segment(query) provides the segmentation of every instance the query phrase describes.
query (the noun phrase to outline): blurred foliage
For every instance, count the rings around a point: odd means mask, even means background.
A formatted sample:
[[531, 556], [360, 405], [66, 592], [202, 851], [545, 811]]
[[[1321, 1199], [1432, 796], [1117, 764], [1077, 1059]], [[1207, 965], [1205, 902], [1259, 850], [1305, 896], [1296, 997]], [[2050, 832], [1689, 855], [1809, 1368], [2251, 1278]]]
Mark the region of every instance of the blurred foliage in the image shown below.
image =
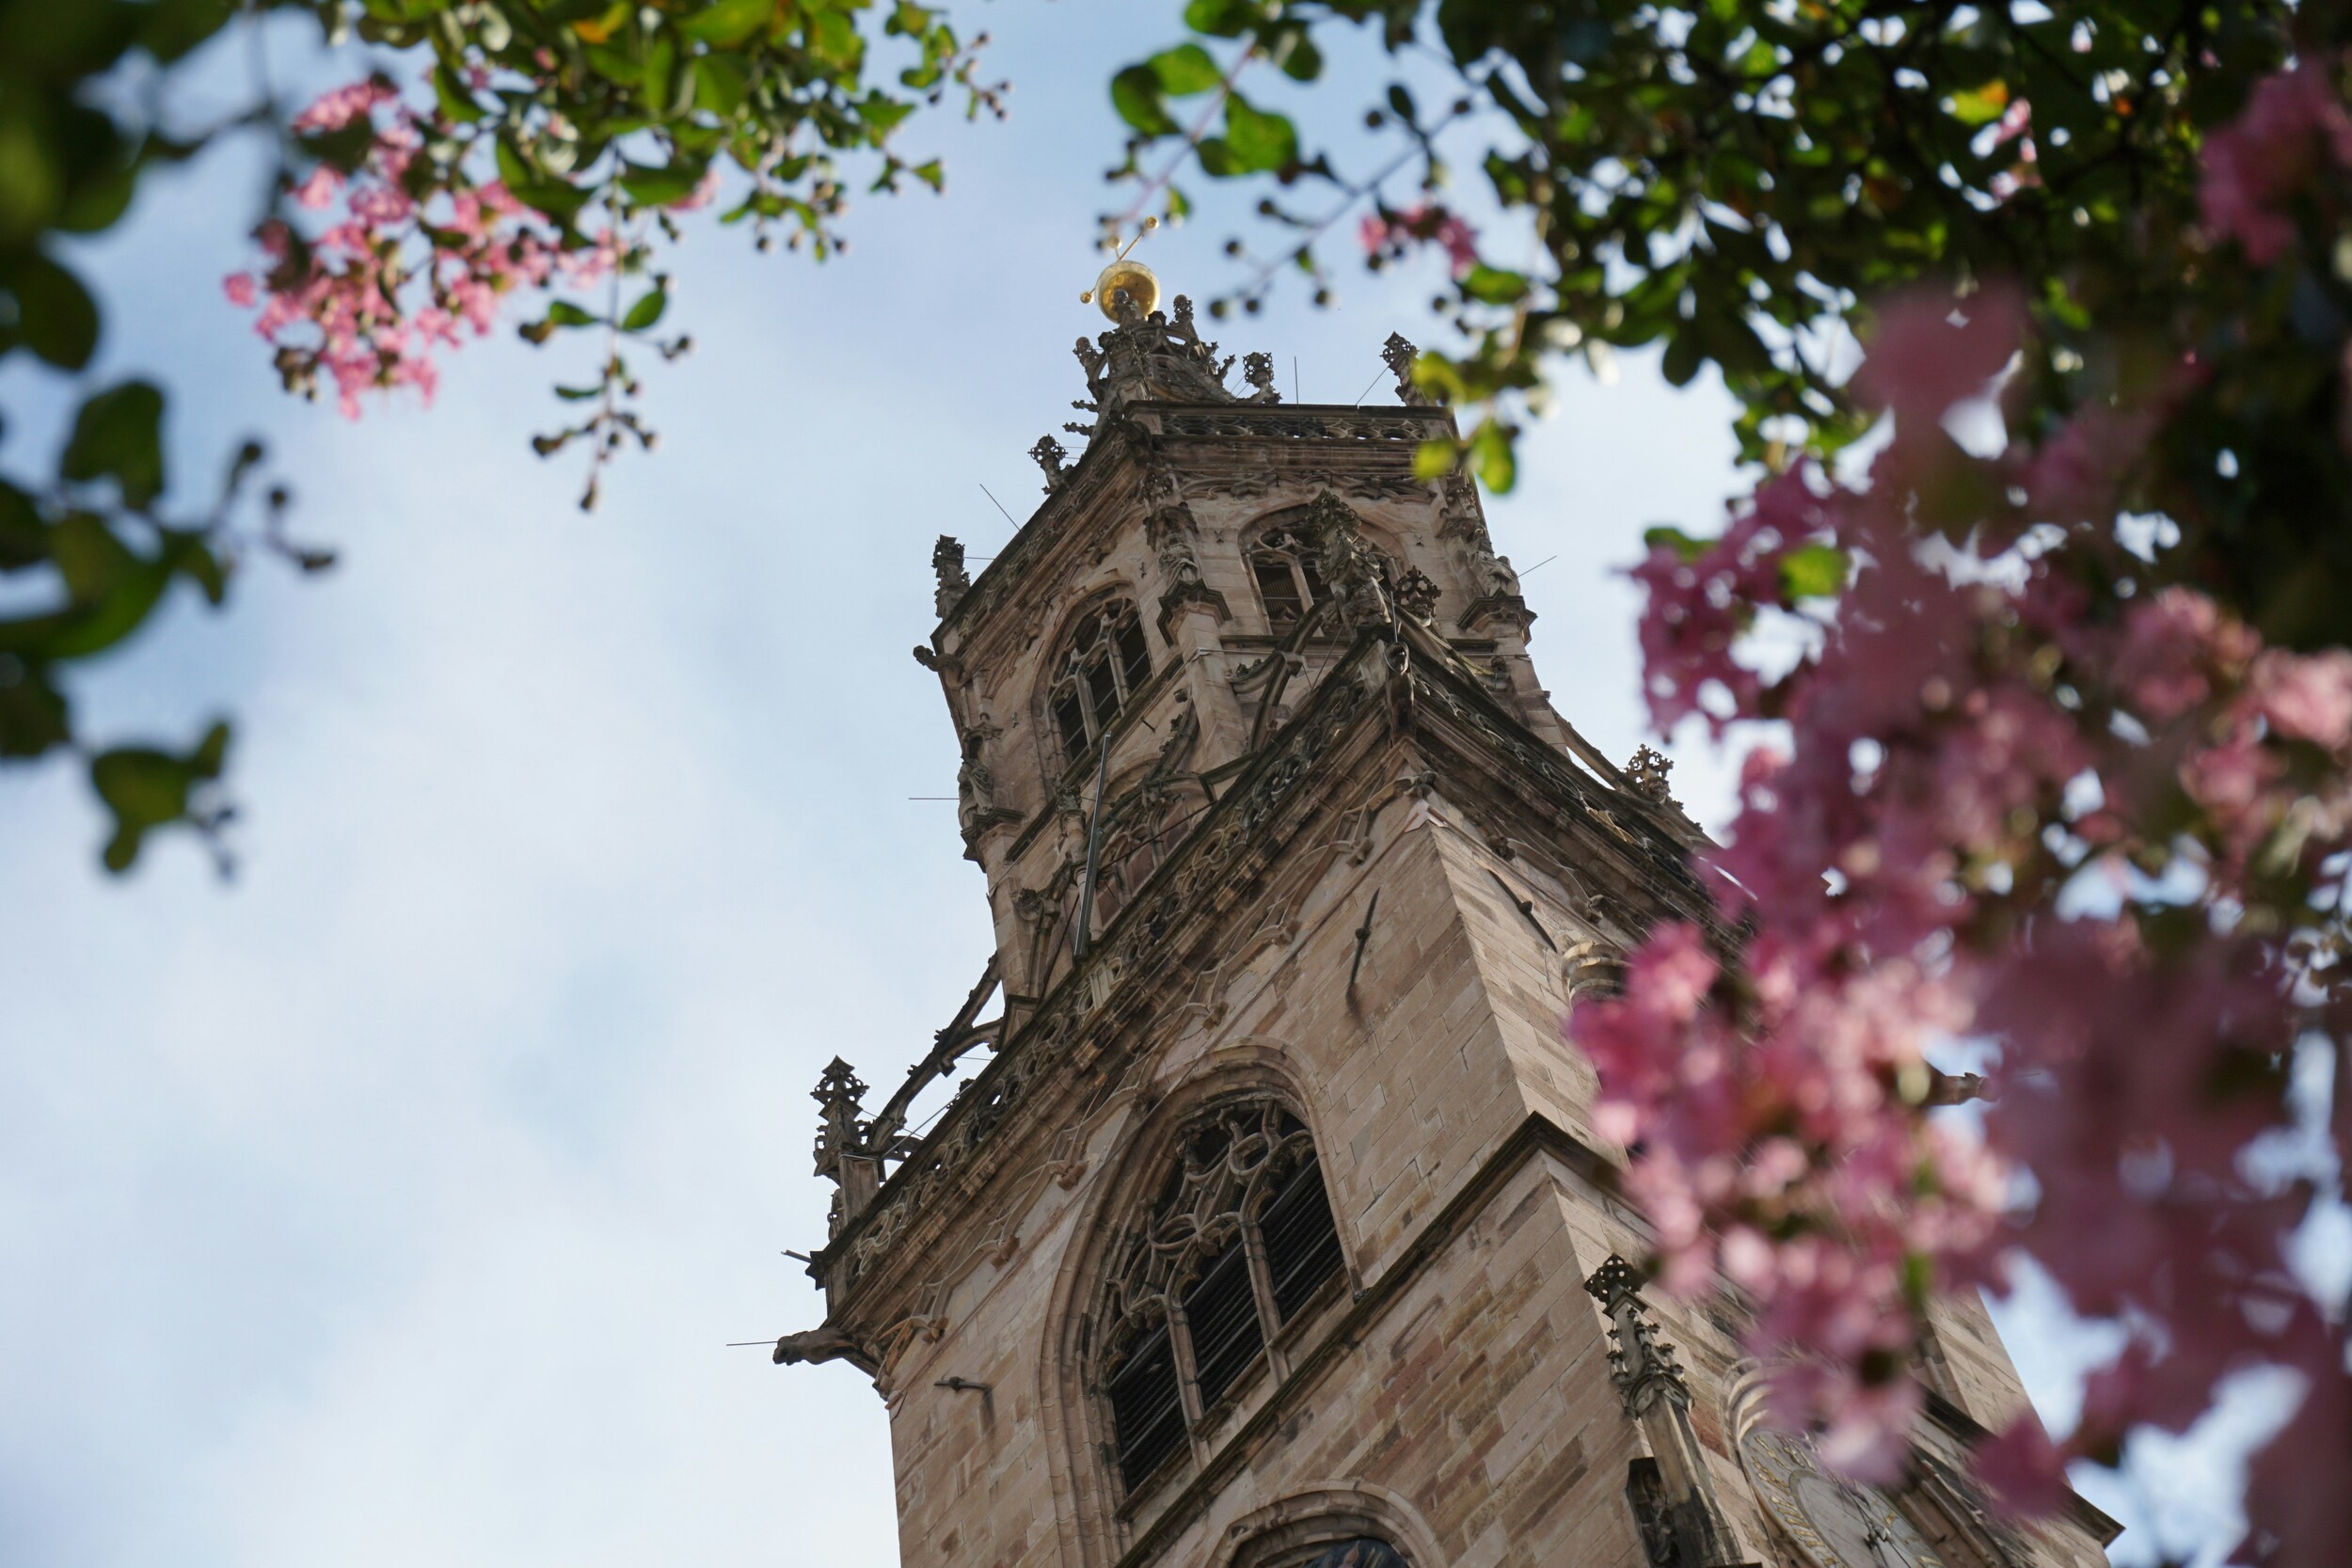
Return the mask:
[[[363, 46], [435, 96], [432, 136], [419, 176], [441, 159], [475, 156], [574, 240], [591, 214], [625, 238], [631, 275], [646, 273], [653, 236], [677, 237], [670, 209], [723, 165], [738, 171], [723, 222], [753, 224], [765, 249], [775, 228], [821, 258], [839, 249], [845, 156], [872, 165], [871, 189], [942, 183], [937, 162], [907, 163], [889, 149], [891, 135], [916, 109], [961, 88], [966, 113], [1002, 109], [940, 8], [902, 0], [0, 0], [0, 361], [23, 354], [49, 368], [58, 393], [89, 364], [102, 340], [103, 309], [78, 270], [71, 242], [123, 224], [142, 178], [237, 134], [264, 136], [278, 158], [273, 211], [311, 167], [356, 164], [366, 127], [296, 135], [294, 114], [257, 67], [247, 104], [206, 126], [178, 124], [170, 92], [200, 48], [233, 25], [256, 32], [293, 17], [315, 24], [330, 44]], [[13, 580], [0, 625], [0, 760], [18, 764], [65, 752], [78, 758], [115, 824], [103, 863], [124, 870], [152, 829], [186, 823], [213, 840], [230, 814], [218, 792], [231, 731], [215, 722], [185, 747], [93, 744], [76, 724], [71, 675], [143, 628], [183, 579], [213, 605], [224, 603], [237, 561], [258, 549], [317, 571], [333, 558], [283, 536], [284, 488], [253, 495], [262, 449], [246, 443], [208, 510], [184, 515], [167, 486], [167, 399], [152, 382], [135, 380], [82, 391], [62, 452], [30, 471], [21, 451], [0, 472], [0, 573]], [[605, 313], [560, 301], [524, 334], [534, 341], [576, 325], [635, 336], [652, 331], [670, 301], [659, 276]], [[584, 433], [609, 451], [616, 392], [635, 389], [627, 364], [609, 348], [593, 396], [602, 404], [589, 421], [541, 439], [543, 451]], [[225, 214], [241, 229], [265, 214]]]
[[[1735, 400], [1741, 455], [1766, 468], [1838, 454], [1869, 428], [1844, 381], [1883, 302], [1915, 285], [1964, 290], [2008, 278], [2028, 293], [2035, 335], [2003, 405], [2012, 434], [2036, 440], [2085, 408], [2125, 410], [2158, 397], [2186, 400], [2134, 483], [2132, 511], [2161, 514], [2182, 531], [2159, 574], [2196, 583], [2290, 646], [2344, 641], [2352, 626], [2352, 465], [2347, 465], [2342, 357], [2352, 313], [2352, 246], [2327, 264], [2255, 264], [2200, 228], [2200, 157], [2206, 136], [2242, 110], [2252, 84], [2296, 52], [2331, 58], [2352, 34], [2345, 8], [2278, 3], [1895, 4], [1890, 0], [1717, 0], [1661, 6], [1632, 0], [1192, 0], [1182, 12], [1190, 39], [1119, 73], [1111, 99], [1134, 135], [1118, 177], [1181, 216], [1195, 206], [1180, 177], [1257, 181], [1273, 247], [1232, 296], [1248, 309], [1292, 270], [1326, 287], [1332, 245], [1361, 245], [1379, 268], [1442, 236], [1457, 180], [1482, 181], [1475, 206], [1501, 210], [1436, 304], [1460, 332], [1457, 351], [1422, 355], [1416, 380], [1484, 420], [1433, 466], [1468, 461], [1491, 485], [1508, 486], [1510, 436], [1571, 356], [1601, 365], [1617, 350], [1655, 349], [1677, 386], [1711, 368]], [[1320, 82], [1387, 144], [1359, 176], [1243, 94], [1268, 65], [1311, 83], [1322, 75], [1316, 30], [1369, 29], [1398, 65], [1394, 83]], [[2186, 367], [2167, 344], [2202, 344]]]

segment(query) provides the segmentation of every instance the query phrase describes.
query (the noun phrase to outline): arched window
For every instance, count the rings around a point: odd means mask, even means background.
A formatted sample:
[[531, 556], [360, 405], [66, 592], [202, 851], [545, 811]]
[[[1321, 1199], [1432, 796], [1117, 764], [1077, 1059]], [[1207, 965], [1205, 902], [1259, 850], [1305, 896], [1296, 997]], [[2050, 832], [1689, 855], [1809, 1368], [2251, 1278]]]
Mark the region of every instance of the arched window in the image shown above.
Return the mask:
[[1049, 704], [1067, 761], [1074, 762], [1086, 752], [1133, 694], [1152, 674], [1150, 655], [1131, 601], [1114, 598], [1080, 617], [1068, 633], [1049, 696]]
[[1311, 605], [1328, 597], [1311, 544], [1296, 530], [1279, 526], [1262, 532], [1248, 553], [1250, 568], [1273, 632], [1279, 635], [1294, 626]]
[[1179, 1138], [1178, 1162], [1151, 1210], [1116, 1248], [1103, 1314], [1098, 1386], [1108, 1408], [1116, 1465], [1131, 1496], [1156, 1472], [1263, 1356], [1282, 1328], [1301, 1317], [1343, 1272], [1342, 1250], [1312, 1142], [1303, 1125], [1277, 1103], [1261, 1098], [1212, 1107], [1186, 1126]]

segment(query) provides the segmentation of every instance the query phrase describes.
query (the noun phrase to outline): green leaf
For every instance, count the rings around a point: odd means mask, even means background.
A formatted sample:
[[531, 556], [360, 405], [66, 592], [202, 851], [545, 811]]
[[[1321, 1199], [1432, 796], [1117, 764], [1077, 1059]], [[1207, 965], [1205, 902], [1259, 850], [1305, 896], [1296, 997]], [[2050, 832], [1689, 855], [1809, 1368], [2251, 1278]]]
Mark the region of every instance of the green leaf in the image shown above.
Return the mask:
[[49, 560], [48, 530], [31, 498], [24, 490], [5, 481], [0, 481], [0, 573], [16, 572]]
[[680, 19], [675, 24], [677, 31], [686, 37], [723, 49], [733, 49], [747, 41], [765, 26], [775, 11], [775, 0], [712, 0], [696, 13]]
[[1445, 437], [1434, 437], [1418, 444], [1413, 456], [1413, 477], [1425, 483], [1441, 478], [1454, 470], [1459, 454], [1456, 442]]
[[169, 65], [212, 37], [238, 12], [238, 0], [156, 0], [139, 27], [139, 43], [159, 64]]
[[1815, 544], [1795, 549], [1783, 557], [1779, 564], [1783, 594], [1789, 600], [1835, 596], [1846, 586], [1850, 562], [1844, 551], [1828, 544]]
[[[36, 102], [37, 95], [10, 82], [9, 102], [0, 102], [0, 244], [26, 241], [48, 224], [63, 198], [67, 177], [53, 121]], [[14, 16], [38, 14], [38, 8], [17, 8]]]
[[16, 336], [40, 358], [63, 370], [78, 370], [87, 364], [97, 343], [101, 321], [95, 302], [74, 275], [41, 254], [24, 255], [6, 277], [7, 289], [14, 295], [17, 317]]
[[665, 207], [684, 199], [691, 194], [703, 172], [701, 166], [686, 162], [658, 167], [627, 165], [619, 182], [631, 198], [643, 207]]
[[215, 721], [188, 761], [189, 771], [196, 778], [208, 781], [217, 779], [224, 769], [228, 749], [231, 738], [231, 727], [227, 721]]
[[1183, 12], [1184, 25], [1191, 31], [1206, 36], [1228, 38], [1240, 37], [1257, 19], [1258, 8], [1248, 0], [1189, 0]]
[[526, 204], [560, 223], [568, 224], [588, 201], [591, 193], [580, 190], [560, 180], [547, 179], [528, 179], [521, 182], [509, 182], [510, 192]]
[[1320, 77], [1324, 64], [1324, 56], [1303, 30], [1290, 35], [1278, 52], [1278, 64], [1285, 75], [1301, 82], [1312, 82]]
[[1464, 293], [1483, 303], [1497, 305], [1511, 305], [1525, 296], [1531, 287], [1526, 275], [1477, 262], [1460, 281]]
[[1153, 137], [1177, 134], [1178, 126], [1167, 109], [1156, 72], [1150, 67], [1141, 65], [1125, 68], [1115, 75], [1110, 86], [1113, 106], [1123, 121], [1142, 136]]
[[1478, 427], [1470, 439], [1470, 459], [1481, 483], [1492, 494], [1507, 494], [1516, 484], [1516, 458], [1512, 427], [1491, 418]]
[[540, 175], [527, 161], [508, 136], [501, 135], [496, 142], [495, 160], [500, 179], [512, 190], [539, 181]]
[[59, 466], [62, 476], [82, 483], [111, 477], [117, 483], [125, 504], [135, 509], [147, 507], [161, 492], [165, 483], [165, 462], [160, 428], [165, 404], [162, 392], [151, 383], [134, 380], [96, 393], [82, 404]]
[[72, 738], [71, 716], [65, 699], [34, 667], [10, 682], [0, 685], [0, 758], [38, 756], [53, 747], [69, 743]]
[[669, 297], [665, 289], [657, 288], [634, 301], [621, 321], [621, 330], [631, 332], [646, 330], [658, 324], [667, 308]]
[[1211, 90], [1222, 82], [1223, 74], [1213, 56], [1198, 43], [1185, 43], [1153, 55], [1145, 63], [1154, 75], [1161, 90], [1168, 96], [1182, 98]]
[[2006, 84], [1996, 79], [1977, 88], [1954, 93], [1951, 100], [1951, 113], [1964, 124], [1981, 125], [1998, 119], [2007, 108], [2011, 95]]
[[1685, 562], [1694, 562], [1713, 546], [1714, 541], [1691, 535], [1674, 525], [1657, 524], [1645, 529], [1642, 537], [1645, 546], [1652, 549], [1662, 547], [1670, 549]]
[[1225, 106], [1225, 140], [1241, 172], [1273, 172], [1296, 162], [1298, 143], [1296, 130], [1289, 119], [1281, 114], [1260, 111], [1237, 94], [1229, 97]]
[[163, 752], [143, 748], [120, 748], [102, 753], [90, 761], [90, 783], [116, 818], [116, 832], [103, 850], [103, 862], [108, 870], [119, 873], [127, 869], [135, 860], [146, 832], [184, 816], [193, 778], [185, 762]]
[[550, 303], [546, 319], [555, 325], [564, 327], [582, 327], [599, 324], [602, 319], [571, 301], [559, 299]]
[[701, 107], [723, 118], [731, 118], [739, 111], [747, 96], [749, 82], [748, 69], [740, 58], [733, 55], [707, 54], [696, 57], [693, 62], [695, 102]]
[[1686, 324], [1682, 330], [1676, 332], [1667, 345], [1661, 359], [1661, 373], [1670, 385], [1678, 388], [1686, 386], [1692, 380], [1703, 361], [1698, 334]]
[[447, 62], [437, 65], [431, 75], [437, 103], [442, 113], [451, 119], [463, 123], [473, 123], [484, 118], [485, 112], [463, 80]]
[[809, 31], [809, 52], [820, 62], [838, 71], [850, 71], [856, 68], [862, 55], [863, 45], [854, 24], [844, 12], [834, 10], [818, 11]]

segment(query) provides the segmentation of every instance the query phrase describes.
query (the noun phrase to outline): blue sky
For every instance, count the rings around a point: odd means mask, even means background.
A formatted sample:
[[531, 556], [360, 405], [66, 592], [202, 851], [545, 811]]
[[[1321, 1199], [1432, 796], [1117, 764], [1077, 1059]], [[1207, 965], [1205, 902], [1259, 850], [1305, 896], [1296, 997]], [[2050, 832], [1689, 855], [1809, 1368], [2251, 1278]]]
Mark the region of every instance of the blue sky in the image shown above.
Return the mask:
[[[931, 539], [950, 531], [985, 556], [1009, 534], [981, 485], [1025, 516], [1039, 490], [1025, 450], [1084, 390], [1068, 345], [1101, 324], [1078, 302], [1117, 134], [1103, 84], [1164, 35], [1141, 8], [1009, 0], [970, 12], [1017, 88], [1008, 124], [916, 123], [909, 145], [946, 156], [948, 193], [862, 204], [850, 258], [820, 269], [703, 226], [673, 260], [694, 356], [648, 377], [662, 451], [621, 464], [595, 517], [574, 511], [578, 468], [532, 457], [525, 437], [556, 416], [546, 387], [580, 365], [503, 338], [456, 355], [431, 411], [400, 403], [356, 424], [286, 398], [218, 278], [238, 266], [260, 165], [232, 149], [148, 190], [129, 226], [88, 255], [106, 290], [108, 334], [96, 376], [153, 372], [174, 391], [177, 474], [193, 492], [243, 433], [265, 435], [299, 497], [295, 530], [342, 551], [339, 571], [304, 583], [256, 561], [224, 617], [184, 604], [83, 689], [89, 733], [189, 735], [215, 710], [237, 717], [238, 879], [223, 885], [193, 845], [159, 840], [132, 879], [101, 878], [98, 812], [65, 767], [0, 773], [0, 1531], [13, 1561], [115, 1565], [799, 1563], [880, 1568], [897, 1561], [887, 1432], [879, 1400], [847, 1366], [776, 1370], [740, 1341], [814, 1324], [821, 1307], [784, 1249], [821, 1241], [827, 1188], [810, 1174], [811, 1084], [835, 1053], [888, 1085], [952, 1012], [986, 959], [986, 911], [947, 804], [956, 753], [935, 683], [907, 654], [930, 630]], [[1639, 360], [1612, 386], [1575, 372], [1490, 518], [1539, 615], [1534, 652], [1563, 713], [1614, 755], [1641, 740], [1626, 564], [1650, 521], [1710, 525], [1736, 484], [1720, 391], [1672, 392]], [[1265, 348], [1309, 401], [1354, 401], [1391, 328], [1427, 338], [1434, 274], [1347, 275], [1327, 311], [1291, 291], [1222, 336], [1229, 353]], [[1234, 280], [1216, 214], [1149, 247], [1167, 286], [1204, 299]], [[17, 460], [51, 440], [69, 388], [15, 371], [6, 382]], [[2040, 1310], [2020, 1356], [2044, 1398], [2061, 1401], [2073, 1342]], [[1681, 791], [1704, 818], [1724, 803], [1722, 769], [1688, 747]]]

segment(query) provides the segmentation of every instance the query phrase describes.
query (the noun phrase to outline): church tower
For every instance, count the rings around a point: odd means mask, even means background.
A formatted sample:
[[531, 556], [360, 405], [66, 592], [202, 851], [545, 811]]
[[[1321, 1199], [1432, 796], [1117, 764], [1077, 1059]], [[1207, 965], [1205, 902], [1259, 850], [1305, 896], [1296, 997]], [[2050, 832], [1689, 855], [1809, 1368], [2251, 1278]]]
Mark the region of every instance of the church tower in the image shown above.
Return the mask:
[[[1415, 451], [1454, 424], [1413, 388], [1411, 344], [1389, 339], [1398, 403], [1379, 407], [1283, 404], [1265, 355], [1245, 356], [1239, 391], [1181, 296], [1164, 315], [1149, 271], [1124, 262], [1104, 275], [1112, 329], [1076, 345], [1088, 389], [1080, 456], [1041, 438], [1044, 501], [976, 580], [951, 538], [936, 548], [938, 628], [915, 657], [939, 675], [957, 735], [961, 836], [986, 879], [996, 953], [930, 1051], [879, 1107], [842, 1060], [820, 1081], [817, 1172], [838, 1184], [829, 1240], [809, 1265], [829, 1303], [823, 1324], [778, 1342], [778, 1362], [847, 1358], [872, 1376], [892, 1422], [903, 1568], [2098, 1568], [2116, 1527], [2090, 1508], [2029, 1532], [1990, 1519], [1963, 1481], [1963, 1450], [2025, 1404], [2017, 1375], [1973, 1297], [1940, 1308], [1910, 1481], [1897, 1493], [1837, 1484], [1804, 1446], [1758, 1423], [1730, 1311], [1645, 1291], [1645, 1222], [1616, 1193], [1623, 1154], [1593, 1130], [1594, 1071], [1562, 1035], [1566, 1014], [1616, 983], [1622, 954], [1660, 919], [1716, 920], [1684, 860], [1700, 839], [1651, 751], [1617, 766], [1560, 717], [1529, 659], [1530, 613], [1468, 478], [1416, 479]], [[917, 1100], [962, 1078], [934, 1122], [916, 1122]]]

